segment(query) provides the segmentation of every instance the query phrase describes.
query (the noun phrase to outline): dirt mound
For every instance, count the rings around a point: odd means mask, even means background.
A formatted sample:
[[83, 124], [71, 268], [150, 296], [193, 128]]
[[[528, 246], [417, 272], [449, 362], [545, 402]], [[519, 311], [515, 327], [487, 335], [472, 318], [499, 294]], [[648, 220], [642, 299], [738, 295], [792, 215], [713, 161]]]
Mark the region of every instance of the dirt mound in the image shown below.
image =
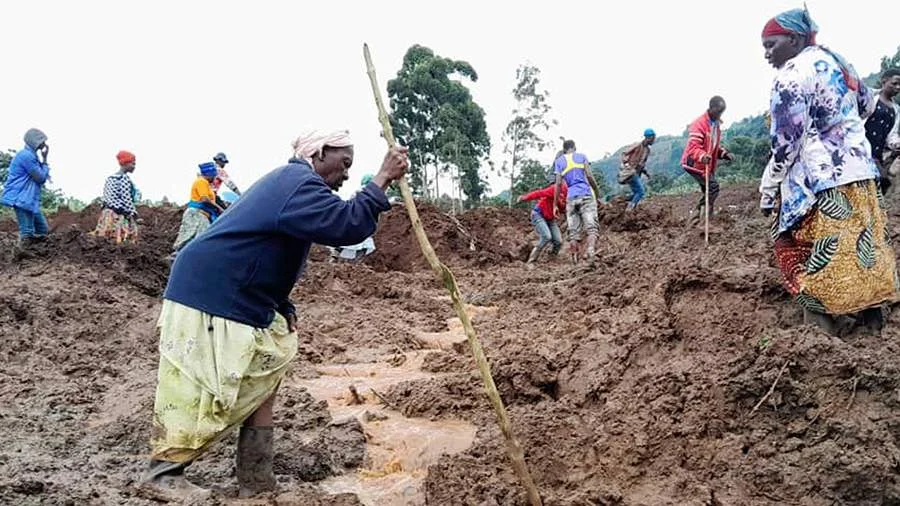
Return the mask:
[[[466, 265], [480, 267], [503, 264], [526, 259], [531, 246], [528, 231], [528, 214], [526, 210], [490, 208], [474, 210], [456, 217], [427, 204], [419, 204], [418, 209], [423, 226], [439, 258], [449, 265]], [[366, 259], [366, 263], [378, 271], [409, 271], [428, 268], [413, 232], [407, 212], [404, 207], [397, 206], [382, 216], [375, 237], [377, 251]]]
[[[661, 505], [900, 504], [900, 343], [900, 313], [891, 313], [888, 328], [876, 337], [859, 331], [840, 340], [803, 324], [801, 312], [780, 286], [780, 275], [772, 262], [767, 220], [758, 214], [754, 188], [725, 186], [711, 228], [711, 246], [704, 248], [702, 228], [687, 224], [698, 195], [651, 199], [630, 214], [619, 204], [601, 207], [600, 263], [595, 270], [570, 266], [562, 257], [543, 260], [531, 271], [521, 265], [534, 239], [527, 210], [481, 209], [454, 217], [422, 205], [422, 219], [439, 256], [453, 268], [468, 303], [497, 307], [474, 320], [536, 481], [547, 505]], [[55, 233], [33, 258], [16, 261], [0, 257], [0, 321], [4, 345], [0, 350], [0, 418], [8, 434], [0, 451], [0, 504], [155, 504], [135, 494], [133, 485], [145, 468], [157, 363], [155, 321], [167, 273], [165, 262], [181, 216], [175, 208], [141, 209], [142, 242], [121, 248], [85, 235], [95, 224], [97, 208], [50, 217]], [[402, 207], [383, 215], [375, 239], [379, 250], [362, 264], [329, 263], [320, 248], [294, 293], [300, 313], [300, 352], [279, 393], [276, 409], [277, 444], [276, 473], [283, 492], [267, 500], [272, 504], [360, 504], [354, 495], [328, 494], [322, 479], [367, 465], [367, 424], [330, 418], [327, 404], [297, 386], [327, 365], [333, 374], [351, 374], [354, 365], [389, 360], [398, 370], [447, 330], [453, 315], [442, 288], [426, 268]], [[405, 415], [445, 421], [463, 419], [479, 427], [474, 445], [463, 453], [443, 457], [429, 468], [424, 494], [428, 504], [523, 505], [526, 499], [508, 464], [505, 448], [465, 344], [457, 343], [426, 354], [419, 374], [379, 389], [379, 401]], [[232, 436], [187, 471], [201, 485], [219, 487], [219, 505], [235, 495]], [[0, 227], [0, 250], [4, 256], [15, 239], [8, 222]], [[891, 207], [891, 236], [900, 237], [900, 202]]]

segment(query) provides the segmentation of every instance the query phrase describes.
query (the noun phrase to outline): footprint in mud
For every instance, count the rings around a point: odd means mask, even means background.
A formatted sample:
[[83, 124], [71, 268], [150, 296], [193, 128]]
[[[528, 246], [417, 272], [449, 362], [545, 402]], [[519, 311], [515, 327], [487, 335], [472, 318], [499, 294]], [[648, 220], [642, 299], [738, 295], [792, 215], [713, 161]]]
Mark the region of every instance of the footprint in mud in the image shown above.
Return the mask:
[[[328, 478], [317, 485], [328, 494], [355, 494], [364, 505], [392, 506], [425, 505], [424, 482], [429, 466], [437, 462], [441, 455], [461, 453], [473, 444], [476, 426], [461, 420], [430, 420], [422, 418], [407, 418], [387, 403], [380, 393], [399, 383], [441, 377], [442, 373], [427, 372], [422, 369], [428, 355], [446, 349], [459, 349], [467, 340], [458, 317], [448, 320], [448, 330], [441, 332], [419, 332], [418, 336], [426, 349], [395, 354], [373, 363], [334, 364], [317, 367], [320, 377], [295, 381], [294, 386], [304, 387], [314, 398], [326, 401], [332, 418], [338, 423], [350, 419], [358, 420], [362, 425], [366, 440], [366, 465], [356, 472]], [[497, 309], [466, 306], [471, 318]]]

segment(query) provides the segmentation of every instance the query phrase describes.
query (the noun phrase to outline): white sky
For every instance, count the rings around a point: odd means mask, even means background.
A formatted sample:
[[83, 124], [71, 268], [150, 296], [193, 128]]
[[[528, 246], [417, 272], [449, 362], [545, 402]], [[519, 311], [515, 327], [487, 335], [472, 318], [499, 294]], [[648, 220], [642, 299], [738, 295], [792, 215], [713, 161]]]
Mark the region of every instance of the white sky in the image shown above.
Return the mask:
[[[552, 136], [574, 138], [580, 149], [594, 159], [638, 138], [648, 125], [661, 134], [677, 134], [704, 110], [709, 96], [721, 93], [729, 104], [725, 122], [765, 110], [773, 71], [764, 61], [759, 34], [768, 17], [803, 3], [798, 0], [727, 1], [715, 0], [600, 2], [469, 1], [437, 2], [422, 1], [190, 1], [2, 0], [0, 36], [6, 67], [0, 87], [0, 148], [21, 148], [23, 132], [34, 125], [49, 134], [52, 185], [86, 201], [99, 196], [105, 177], [116, 170], [115, 152], [124, 148], [136, 153], [139, 165], [133, 177], [145, 198], [185, 201], [198, 164], [221, 150], [229, 154], [231, 175], [242, 188], [288, 159], [291, 141], [303, 127], [348, 128], [356, 141], [356, 160], [342, 194], [351, 195], [363, 173], [376, 171], [385, 151], [362, 57], [362, 42], [370, 44], [382, 89], [398, 70], [407, 47], [419, 42], [443, 56], [470, 61], [480, 77], [469, 89], [484, 109], [498, 167], [502, 163], [501, 131], [509, 120], [516, 66], [527, 60], [541, 68], [559, 126]], [[821, 31], [819, 41], [843, 54], [863, 75], [878, 69], [881, 56], [893, 53], [900, 41], [895, 33], [900, 7], [896, 2], [807, 0]], [[503, 189], [504, 180], [492, 175], [492, 195]]]

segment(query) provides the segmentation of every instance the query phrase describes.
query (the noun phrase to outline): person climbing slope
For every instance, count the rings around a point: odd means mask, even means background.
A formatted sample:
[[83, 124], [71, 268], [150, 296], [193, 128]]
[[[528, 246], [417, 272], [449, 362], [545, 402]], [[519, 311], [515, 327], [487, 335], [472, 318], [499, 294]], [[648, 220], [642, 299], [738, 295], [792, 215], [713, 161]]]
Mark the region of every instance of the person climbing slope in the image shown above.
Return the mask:
[[644, 131], [644, 138], [640, 141], [626, 148], [621, 155], [621, 161], [620, 168], [617, 179], [620, 184], [626, 184], [630, 186], [632, 196], [626, 208], [627, 212], [635, 209], [638, 204], [643, 198], [646, 190], [641, 179], [641, 175], [645, 175], [648, 180], [652, 177], [646, 170], [646, 163], [649, 156], [651, 147], [657, 138], [654, 130], [649, 128]]
[[206, 162], [199, 165], [200, 173], [191, 186], [190, 199], [183, 214], [180, 228], [173, 247], [176, 254], [191, 241], [204, 232], [217, 217], [223, 213], [224, 209], [216, 203], [216, 195], [212, 189], [211, 184], [217, 175], [216, 165], [212, 162]]
[[346, 201], [334, 194], [347, 178], [354, 159], [353, 143], [346, 131], [324, 132], [310, 131], [293, 141], [294, 155], [287, 164], [272, 171], [253, 184], [207, 232], [185, 246], [173, 264], [158, 322], [160, 359], [153, 417], [151, 466], [141, 485], [142, 494], [168, 501], [192, 500], [210, 494], [184, 478], [185, 468], [231, 432], [239, 428], [235, 471], [242, 498], [275, 489], [276, 483], [273, 466], [273, 409], [275, 393], [298, 349], [296, 309], [289, 296], [304, 268], [312, 244], [340, 246], [357, 243], [374, 233], [379, 214], [391, 208], [384, 190], [408, 170], [407, 149], [389, 149], [377, 174], [355, 197]]
[[137, 212], [135, 206], [137, 195], [137, 190], [129, 175], [134, 172], [136, 165], [136, 156], [129, 151], [120, 151], [116, 156], [120, 169], [106, 179], [101, 199], [102, 207], [97, 226], [91, 235], [107, 238], [114, 238], [116, 244], [135, 242], [138, 238]]
[[558, 195], [553, 195], [557, 192], [555, 180], [549, 186], [518, 197], [518, 202], [537, 201], [531, 213], [531, 222], [538, 236], [539, 241], [530, 253], [526, 263], [530, 265], [537, 261], [547, 245], [551, 245], [550, 255], [555, 256], [559, 253], [562, 243], [562, 239], [557, 217], [560, 213], [565, 212], [568, 189], [564, 181], [559, 190]]
[[[591, 265], [595, 260], [597, 239], [599, 231], [597, 197], [600, 193], [598, 186], [590, 170], [590, 162], [584, 154], [577, 152], [575, 142], [571, 140], [565, 140], [563, 144], [563, 154], [556, 159], [554, 166], [554, 171], [556, 175], [555, 190], [553, 201], [557, 201], [561, 192], [561, 188], [564, 180], [568, 188], [566, 211], [570, 252], [572, 256], [573, 263], [577, 263], [582, 257], [582, 250], [581, 245], [582, 237], [586, 232], [586, 256]], [[554, 207], [554, 217], [559, 213]]]
[[889, 230], [878, 184], [879, 171], [872, 158], [863, 122], [876, 108], [875, 98], [850, 65], [839, 54], [816, 44], [817, 27], [805, 9], [793, 9], [772, 18], [763, 28], [762, 39], [766, 59], [777, 71], [771, 91], [771, 158], [760, 183], [761, 207], [765, 214], [776, 213], [773, 229], [775, 255], [786, 289], [804, 309], [806, 317], [831, 333], [839, 334], [848, 329], [837, 318], [843, 315], [855, 316], [857, 324], [879, 331], [884, 322], [880, 304], [898, 300], [898, 282], [894, 251], [890, 244]]

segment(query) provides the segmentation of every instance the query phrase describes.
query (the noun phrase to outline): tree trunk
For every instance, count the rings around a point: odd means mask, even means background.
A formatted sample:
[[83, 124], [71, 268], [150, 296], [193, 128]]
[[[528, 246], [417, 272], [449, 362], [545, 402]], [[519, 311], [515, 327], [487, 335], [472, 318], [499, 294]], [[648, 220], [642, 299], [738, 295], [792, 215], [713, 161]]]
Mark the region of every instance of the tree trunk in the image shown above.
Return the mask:
[[515, 170], [517, 162], [518, 141], [514, 139], [514, 141], [510, 171], [510, 177], [509, 198], [508, 200], [509, 208], [513, 208], [514, 198], [513, 193], [515, 177]]

